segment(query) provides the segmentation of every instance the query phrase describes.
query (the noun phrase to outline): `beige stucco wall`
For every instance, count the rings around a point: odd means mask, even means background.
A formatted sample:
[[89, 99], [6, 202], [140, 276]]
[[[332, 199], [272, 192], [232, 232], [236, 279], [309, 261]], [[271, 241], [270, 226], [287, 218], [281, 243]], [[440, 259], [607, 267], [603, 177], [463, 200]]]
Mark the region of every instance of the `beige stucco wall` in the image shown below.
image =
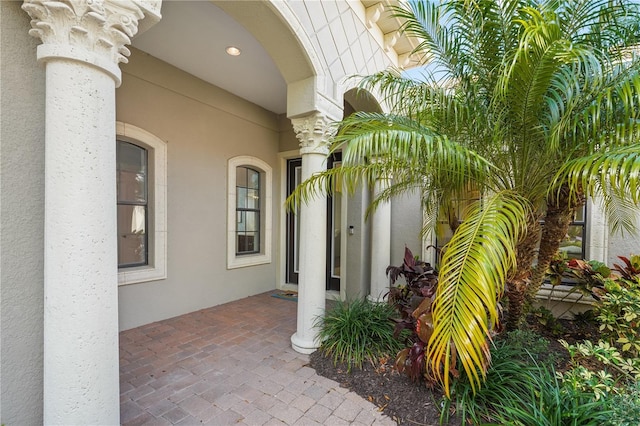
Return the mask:
[[36, 63], [37, 40], [28, 35], [29, 17], [20, 8], [22, 1], [0, 1], [0, 129], [0, 305], [1, 388], [0, 423], [8, 425], [34, 425], [42, 423], [43, 275], [44, 174], [44, 69]]
[[299, 150], [300, 143], [296, 136], [292, 126], [291, 121], [286, 116], [282, 115], [278, 117], [278, 125], [281, 132], [280, 134], [279, 149], [280, 152], [284, 152], [288, 151]]
[[[640, 255], [640, 235], [631, 235], [627, 232], [623, 234], [619, 233], [610, 235], [608, 241], [608, 255], [607, 264], [611, 266], [615, 264], [622, 264], [622, 261], [617, 257], [620, 256], [629, 257], [632, 255]], [[635, 222], [640, 225], [640, 213]]]
[[[167, 142], [168, 173], [167, 178], [167, 280], [119, 286], [120, 329], [125, 329], [219, 304], [276, 288], [276, 249], [280, 207], [278, 154], [279, 134], [277, 116], [257, 106], [197, 79], [142, 52], [134, 50], [129, 64], [123, 67], [123, 84], [117, 91], [117, 120], [140, 127]], [[238, 155], [251, 155], [268, 163], [273, 169], [273, 227], [272, 262], [268, 264], [227, 270], [227, 160]]]
[[402, 264], [404, 257], [405, 244], [409, 248], [415, 256], [421, 256], [422, 243], [420, 237], [420, 233], [422, 226], [422, 218], [423, 216], [421, 202], [419, 194], [417, 193], [408, 193], [394, 199], [392, 205], [392, 236], [391, 261], [393, 265], [398, 266]]
[[[371, 251], [371, 221], [365, 219], [365, 213], [370, 201], [370, 190], [367, 188], [362, 188], [357, 190], [347, 198], [348, 202], [346, 229], [343, 234], [347, 237], [346, 245], [347, 249], [344, 261], [347, 272], [347, 285], [345, 289], [345, 293], [348, 300], [365, 297], [370, 294], [370, 283], [371, 269], [370, 265]], [[353, 226], [353, 236], [349, 232], [349, 226]]]

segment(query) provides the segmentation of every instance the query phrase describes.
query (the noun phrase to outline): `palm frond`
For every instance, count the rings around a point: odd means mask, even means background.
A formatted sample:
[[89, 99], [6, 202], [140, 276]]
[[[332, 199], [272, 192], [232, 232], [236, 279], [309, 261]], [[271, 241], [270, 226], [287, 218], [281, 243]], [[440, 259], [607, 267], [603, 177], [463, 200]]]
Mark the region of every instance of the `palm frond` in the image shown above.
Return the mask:
[[439, 277], [439, 284], [433, 307], [434, 331], [428, 345], [428, 358], [433, 372], [443, 385], [445, 392], [449, 394], [449, 374], [458, 359], [466, 372], [474, 389], [480, 385], [490, 362], [489, 344], [490, 329], [498, 323], [497, 302], [509, 273], [516, 265], [515, 246], [521, 232], [525, 228], [528, 208], [528, 202], [511, 192], [501, 192], [472, 205], [450, 241], [444, 248]]
[[423, 238], [431, 233], [435, 231], [440, 210], [445, 197], [445, 192], [438, 190], [428, 190], [422, 193], [423, 220], [422, 227], [420, 234]]
[[298, 186], [286, 200], [288, 208], [294, 210], [300, 205], [321, 194], [331, 194], [334, 190], [335, 182], [341, 182], [349, 193], [353, 193], [359, 185], [371, 186], [378, 178], [390, 176], [398, 182], [389, 190], [382, 193], [374, 203], [374, 208], [379, 202], [388, 200], [394, 191], [400, 193], [417, 188], [423, 189], [431, 187], [446, 188], [462, 188], [470, 181], [481, 182], [492, 167], [490, 163], [474, 152], [437, 134], [433, 130], [405, 117], [378, 113], [357, 113], [343, 121], [340, 129], [331, 147], [331, 151], [342, 150], [342, 166], [315, 174]]
[[432, 129], [406, 117], [379, 113], [356, 113], [344, 120], [332, 146], [332, 150], [343, 149], [343, 164], [352, 165], [371, 160], [388, 165], [393, 176], [397, 173], [414, 175], [417, 171], [432, 179], [432, 186], [444, 180], [448, 182], [457, 181], [461, 185], [470, 180], [481, 180], [492, 167], [488, 161], [473, 151], [440, 135]]
[[602, 193], [602, 207], [608, 220], [608, 224], [612, 233], [622, 233], [626, 232], [632, 235], [636, 235], [638, 228], [638, 206], [627, 198], [621, 197], [615, 192], [608, 191]]
[[615, 147], [607, 151], [594, 153], [594, 154], [569, 161], [558, 171], [551, 186], [553, 192], [565, 182], [571, 190], [570, 196], [579, 192], [591, 197], [603, 195], [609, 199], [613, 197], [626, 198], [636, 205], [640, 205], [640, 142], [632, 145], [620, 147]]

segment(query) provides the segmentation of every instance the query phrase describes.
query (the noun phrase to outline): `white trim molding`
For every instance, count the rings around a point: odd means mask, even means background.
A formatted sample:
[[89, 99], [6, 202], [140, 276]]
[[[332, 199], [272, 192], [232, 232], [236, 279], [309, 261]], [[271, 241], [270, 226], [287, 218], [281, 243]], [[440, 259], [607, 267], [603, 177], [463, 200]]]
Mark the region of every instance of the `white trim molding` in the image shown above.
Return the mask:
[[[227, 204], [228, 208], [227, 219], [227, 269], [232, 269], [257, 265], [271, 263], [272, 239], [272, 190], [273, 186], [272, 177], [272, 168], [264, 161], [251, 156], [237, 156], [228, 160], [228, 181]], [[261, 196], [264, 200], [262, 207], [260, 234], [260, 252], [256, 254], [247, 254], [237, 255], [235, 242], [236, 232], [236, 168], [240, 166], [248, 166], [258, 168], [263, 178], [262, 192]]]
[[118, 272], [118, 285], [124, 285], [166, 279], [167, 275], [167, 170], [167, 143], [154, 135], [136, 126], [116, 121], [116, 131], [117, 139], [133, 143], [147, 149], [149, 154], [150, 200], [149, 200], [151, 216], [150, 224], [149, 265], [130, 268], [121, 268]]

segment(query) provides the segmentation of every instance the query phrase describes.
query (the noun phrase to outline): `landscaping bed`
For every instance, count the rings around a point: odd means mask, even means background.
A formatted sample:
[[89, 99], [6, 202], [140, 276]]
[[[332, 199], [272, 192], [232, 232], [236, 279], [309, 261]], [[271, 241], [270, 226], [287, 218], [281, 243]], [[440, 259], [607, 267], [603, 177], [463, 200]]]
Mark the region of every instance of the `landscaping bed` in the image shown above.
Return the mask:
[[[374, 403], [383, 412], [401, 425], [440, 425], [440, 407], [443, 400], [443, 393], [437, 388], [429, 388], [424, 382], [414, 383], [404, 374], [400, 374], [393, 366], [394, 360], [387, 358], [380, 359], [376, 366], [370, 362], [363, 363], [363, 369], [353, 368], [348, 373], [346, 365], [339, 363], [335, 365], [332, 358], [324, 355], [322, 351], [316, 351], [310, 357], [310, 366], [316, 370], [317, 374], [336, 381], [343, 387], [352, 391]], [[549, 356], [553, 359], [557, 371], [563, 371], [568, 368], [570, 360], [568, 353], [557, 340], [562, 339], [572, 344], [585, 339], [597, 340], [600, 333], [595, 322], [582, 322], [559, 319], [553, 331], [538, 322], [534, 315], [530, 315], [524, 328], [529, 329], [549, 342]], [[453, 413], [446, 425], [460, 425], [460, 419]]]

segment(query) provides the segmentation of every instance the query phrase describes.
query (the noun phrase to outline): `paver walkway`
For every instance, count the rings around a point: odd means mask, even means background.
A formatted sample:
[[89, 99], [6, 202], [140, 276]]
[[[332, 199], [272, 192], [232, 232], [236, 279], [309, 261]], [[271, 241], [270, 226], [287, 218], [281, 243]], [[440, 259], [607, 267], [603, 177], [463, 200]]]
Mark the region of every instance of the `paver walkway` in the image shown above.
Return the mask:
[[269, 292], [163, 321], [157, 322], [120, 333], [120, 365], [121, 423], [125, 425], [318, 425], [396, 425], [389, 417], [382, 415], [372, 403], [343, 388], [336, 382], [317, 375], [308, 365], [309, 357], [293, 351], [290, 346], [290, 336], [295, 332], [296, 302], [271, 297]]

